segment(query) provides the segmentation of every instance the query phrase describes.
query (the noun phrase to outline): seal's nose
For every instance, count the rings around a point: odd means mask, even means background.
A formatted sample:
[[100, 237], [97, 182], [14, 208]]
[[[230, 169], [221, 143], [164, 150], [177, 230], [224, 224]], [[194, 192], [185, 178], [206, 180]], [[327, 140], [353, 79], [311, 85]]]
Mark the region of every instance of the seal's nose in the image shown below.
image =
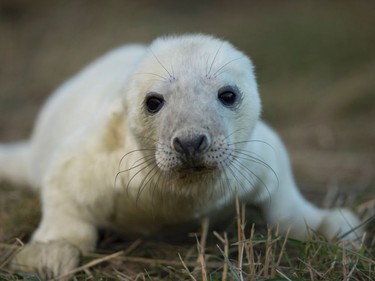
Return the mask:
[[175, 150], [180, 153], [191, 156], [195, 154], [199, 154], [206, 151], [210, 146], [210, 140], [208, 136], [204, 134], [198, 134], [196, 135], [192, 135], [183, 137], [181, 136], [177, 136], [173, 138], [172, 143]]

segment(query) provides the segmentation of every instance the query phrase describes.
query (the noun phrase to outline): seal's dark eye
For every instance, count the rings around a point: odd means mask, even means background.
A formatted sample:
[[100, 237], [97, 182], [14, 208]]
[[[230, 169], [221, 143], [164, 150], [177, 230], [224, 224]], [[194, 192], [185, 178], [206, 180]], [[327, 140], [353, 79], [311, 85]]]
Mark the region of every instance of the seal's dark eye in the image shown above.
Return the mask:
[[154, 114], [156, 113], [163, 107], [164, 103], [164, 99], [162, 95], [155, 93], [149, 93], [147, 97], [145, 102], [146, 108], [148, 112]]
[[237, 99], [237, 95], [238, 89], [237, 91], [236, 87], [229, 86], [225, 86], [225, 87], [220, 88], [218, 92], [218, 97], [221, 103], [226, 106], [232, 106], [236, 103]]

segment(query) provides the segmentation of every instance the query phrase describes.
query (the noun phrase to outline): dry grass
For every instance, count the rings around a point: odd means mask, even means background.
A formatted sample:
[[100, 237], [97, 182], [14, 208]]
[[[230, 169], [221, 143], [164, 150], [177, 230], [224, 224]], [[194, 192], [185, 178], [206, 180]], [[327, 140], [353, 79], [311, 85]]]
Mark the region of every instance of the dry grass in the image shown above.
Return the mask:
[[[278, 230], [269, 226], [264, 229], [257, 229], [253, 223], [247, 223], [245, 206], [236, 201], [236, 222], [226, 231], [216, 232], [209, 229], [209, 223], [208, 219], [203, 219], [200, 233], [192, 235], [189, 242], [175, 245], [162, 242], [137, 240], [131, 243], [122, 242], [114, 247], [124, 249], [110, 254], [93, 253], [85, 255], [83, 265], [65, 275], [55, 278], [59, 280], [74, 273], [74, 280], [220, 280], [224, 281], [263, 280], [357, 280], [366, 281], [375, 280], [375, 238], [370, 234], [375, 232], [375, 221], [370, 222], [367, 226], [368, 231], [358, 242], [336, 243], [329, 243], [321, 237], [315, 235], [312, 240], [305, 242], [289, 239], [287, 234], [283, 236], [279, 235]], [[0, 244], [0, 280], [15, 280], [20, 277], [29, 280], [39, 280], [34, 274], [22, 273], [14, 274], [6, 270], [6, 262], [24, 245], [18, 239], [11, 243]], [[370, 202], [362, 207], [364, 212], [374, 208], [374, 202]]]

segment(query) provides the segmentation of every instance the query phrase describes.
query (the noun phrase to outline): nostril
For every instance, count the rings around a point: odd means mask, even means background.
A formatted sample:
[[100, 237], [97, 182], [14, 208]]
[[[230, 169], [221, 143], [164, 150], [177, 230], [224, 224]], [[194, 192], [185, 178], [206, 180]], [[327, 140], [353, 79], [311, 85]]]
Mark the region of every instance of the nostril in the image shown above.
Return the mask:
[[173, 146], [176, 151], [180, 153], [185, 153], [183, 152], [187, 149], [186, 148], [182, 142], [181, 141], [179, 137], [175, 137], [173, 140]]
[[206, 135], [201, 135], [199, 136], [198, 136], [195, 142], [195, 151], [199, 152], [203, 152], [204, 151], [209, 147], [209, 143], [208, 138]]

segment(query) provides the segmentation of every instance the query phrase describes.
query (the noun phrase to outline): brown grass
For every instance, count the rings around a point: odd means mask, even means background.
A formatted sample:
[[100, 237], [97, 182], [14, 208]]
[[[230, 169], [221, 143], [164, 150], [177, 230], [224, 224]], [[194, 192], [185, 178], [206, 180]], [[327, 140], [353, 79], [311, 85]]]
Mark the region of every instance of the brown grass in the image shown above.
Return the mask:
[[[375, 238], [368, 233], [374, 233], [375, 227], [374, 220], [368, 227], [368, 232], [359, 243], [343, 244], [329, 243], [317, 236], [310, 241], [304, 242], [288, 239], [288, 235], [280, 236], [277, 228], [266, 227], [265, 231], [251, 223], [247, 224], [245, 206], [240, 204], [237, 199], [236, 204], [237, 208], [236, 221], [227, 231], [218, 232], [209, 230], [209, 223], [207, 219], [203, 220], [201, 232], [192, 236], [189, 242], [174, 245], [156, 241], [138, 240], [131, 243], [121, 242], [115, 247], [125, 249], [110, 254], [102, 253], [87, 254], [84, 258], [83, 265], [63, 276], [59, 276], [57, 280], [73, 274], [80, 280], [104, 278], [119, 280], [240, 280], [299, 280], [374, 280], [373, 275], [375, 268], [374, 254]], [[9, 243], [0, 244], [0, 277], [6, 280], [12, 280], [17, 276], [6, 270], [6, 263], [23, 245], [21, 241], [15, 240], [13, 244]], [[375, 207], [372, 202], [366, 209]], [[251, 209], [247, 209], [247, 216], [249, 211], [255, 212]], [[23, 274], [31, 278], [31, 274]]]

